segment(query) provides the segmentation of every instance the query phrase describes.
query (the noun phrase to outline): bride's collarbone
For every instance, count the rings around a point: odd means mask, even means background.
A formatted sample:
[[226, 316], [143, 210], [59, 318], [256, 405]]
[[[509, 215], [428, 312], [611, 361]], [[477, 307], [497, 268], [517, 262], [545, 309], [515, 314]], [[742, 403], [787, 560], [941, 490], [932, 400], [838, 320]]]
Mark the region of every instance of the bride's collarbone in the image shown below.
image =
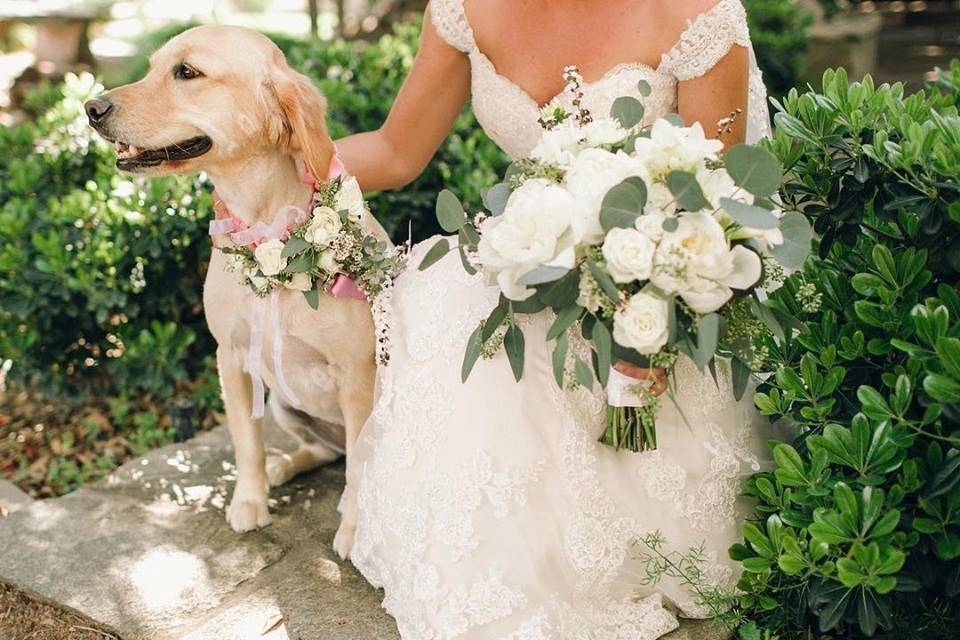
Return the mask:
[[[611, 70], [626, 64], [657, 68], [663, 55], [675, 45], [690, 19], [695, 18], [699, 12], [690, 13], [701, 5], [709, 5], [716, 0], [688, 0], [676, 3], [618, 0], [604, 3], [601, 12], [593, 2], [566, 2], [561, 10], [555, 2], [504, 0], [467, 0], [464, 4], [467, 20], [472, 29], [477, 50], [487, 58], [498, 73], [521, 87], [538, 102], [545, 103], [561, 92], [564, 86], [562, 71], [565, 66], [577, 65], [588, 84], [600, 80]], [[682, 5], [669, 8], [665, 5]]]

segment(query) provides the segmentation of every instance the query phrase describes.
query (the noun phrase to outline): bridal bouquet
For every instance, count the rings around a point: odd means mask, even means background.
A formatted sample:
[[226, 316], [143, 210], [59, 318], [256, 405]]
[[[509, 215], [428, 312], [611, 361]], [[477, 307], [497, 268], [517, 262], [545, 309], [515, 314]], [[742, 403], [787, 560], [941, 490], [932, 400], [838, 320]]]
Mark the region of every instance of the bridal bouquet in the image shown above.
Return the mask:
[[[762, 148], [739, 144], [722, 157], [723, 143], [707, 138], [699, 123], [686, 128], [675, 115], [643, 127], [643, 102], [627, 96], [616, 100], [609, 118], [595, 120], [581, 105], [581, 79], [575, 67], [565, 71], [575, 113], [553, 104], [542, 110], [543, 139], [529, 157], [511, 165], [503, 182], [485, 192], [485, 211], [470, 219], [453, 193], [441, 192], [436, 208], [441, 227], [459, 236], [458, 248], [465, 270], [480, 273], [503, 292], [498, 305], [470, 337], [462, 368], [465, 380], [478, 360], [505, 349], [516, 379], [523, 377], [525, 341], [517, 317], [551, 309], [556, 317], [546, 337], [553, 342], [554, 374], [558, 385], [606, 386], [610, 417], [601, 442], [634, 451], [657, 448], [655, 417], [660, 403], [645, 382], [621, 375], [613, 366], [617, 361], [671, 370], [682, 353], [716, 377], [716, 358], [729, 359], [736, 398], [743, 396], [751, 373], [763, 367], [756, 337], [777, 321], [759, 304], [758, 289], [779, 277], [783, 268], [798, 268], [809, 251], [812, 234], [806, 219], [800, 214], [779, 215], [773, 198], [782, 178], [777, 158]], [[590, 361], [575, 356], [568, 371], [569, 331], [572, 327], [590, 343]], [[426, 269], [453, 249], [444, 238], [430, 249], [420, 268]], [[736, 113], [718, 124], [722, 133], [740, 114]], [[649, 85], [641, 82], [640, 95], [649, 95]]]

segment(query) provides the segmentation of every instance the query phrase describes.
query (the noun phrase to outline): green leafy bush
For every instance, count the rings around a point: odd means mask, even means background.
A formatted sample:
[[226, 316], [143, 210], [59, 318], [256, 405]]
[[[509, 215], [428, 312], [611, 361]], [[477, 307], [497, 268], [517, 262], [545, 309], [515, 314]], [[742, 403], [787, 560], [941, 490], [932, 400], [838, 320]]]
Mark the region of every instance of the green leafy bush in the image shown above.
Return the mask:
[[960, 122], [956, 108], [959, 65], [940, 74], [936, 91], [904, 97], [902, 86], [875, 87], [870, 79], [850, 85], [844, 72], [826, 72], [823, 93], [790, 93], [777, 109], [778, 134], [771, 145], [789, 171], [783, 192], [785, 209], [805, 212], [822, 235], [819, 254], [770, 298], [771, 311], [798, 330], [768, 344], [776, 374], [762, 386], [754, 401], [763, 414], [792, 422], [797, 431], [797, 442], [775, 446], [775, 470], [753, 476], [748, 491], [758, 499], [763, 520], [744, 527], [745, 543], [731, 550], [746, 570], [740, 585], [749, 614], [774, 638], [798, 639], [812, 637], [954, 639], [960, 620], [960, 301], [957, 285], [960, 218]]
[[[0, 131], [0, 189], [0, 309], [0, 358], [14, 360], [13, 377], [61, 394], [145, 391], [169, 395], [178, 380], [191, 379], [211, 344], [201, 316], [202, 267], [210, 252], [205, 230], [212, 203], [204, 184], [195, 179], [131, 180], [116, 173], [112, 148], [89, 132], [82, 109], [83, 101], [99, 91], [91, 76], [67, 77], [60, 99], [39, 121]], [[175, 363], [155, 348], [158, 341], [176, 352]], [[144, 367], [144, 359], [153, 359], [154, 367]]]
[[745, 0], [744, 5], [747, 11], [752, 39], [758, 62], [763, 72], [764, 81], [771, 96], [781, 96], [799, 84], [804, 72], [804, 62], [809, 40], [807, 30], [812, 22], [812, 15], [794, 0]]

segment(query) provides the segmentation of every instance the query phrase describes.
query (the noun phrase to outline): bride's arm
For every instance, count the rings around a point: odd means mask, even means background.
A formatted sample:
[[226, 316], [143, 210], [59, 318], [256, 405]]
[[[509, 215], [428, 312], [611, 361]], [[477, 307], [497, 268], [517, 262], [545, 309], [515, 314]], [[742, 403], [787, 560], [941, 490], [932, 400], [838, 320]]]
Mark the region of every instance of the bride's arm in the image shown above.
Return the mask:
[[420, 48], [410, 72], [399, 92], [384, 124], [377, 130], [349, 136], [337, 141], [338, 150], [349, 172], [356, 177], [364, 191], [375, 191], [402, 187], [418, 177], [442, 143], [468, 98], [470, 89], [470, 64], [467, 56], [445, 42], [438, 34], [428, 15], [424, 21]]
[[[727, 149], [745, 140], [746, 132], [750, 61], [748, 49], [741, 46], [735, 46], [709, 71], [700, 77], [680, 82], [678, 88], [678, 112], [687, 124], [697, 122], [701, 123], [707, 136], [721, 139], [725, 144]], [[734, 122], [718, 134], [718, 122], [731, 116], [738, 108], [741, 112]]]

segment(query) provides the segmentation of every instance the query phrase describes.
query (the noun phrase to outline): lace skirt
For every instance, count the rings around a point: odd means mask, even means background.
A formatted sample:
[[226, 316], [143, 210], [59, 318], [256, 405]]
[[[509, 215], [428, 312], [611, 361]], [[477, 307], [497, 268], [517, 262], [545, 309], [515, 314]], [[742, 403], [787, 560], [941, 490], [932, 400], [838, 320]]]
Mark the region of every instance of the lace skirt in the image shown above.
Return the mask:
[[357, 493], [360, 518], [352, 561], [372, 584], [385, 590], [384, 607], [396, 618], [402, 637], [409, 640], [580, 639], [653, 640], [677, 627], [676, 614], [699, 618], [709, 614], [690, 587], [671, 577], [648, 585], [645, 561], [652, 551], [640, 541], [656, 531], [666, 542], [660, 553], [683, 553], [692, 548], [702, 549], [701, 587], [733, 587], [736, 565], [726, 556], [748, 508], [738, 497], [743, 476], [760, 469], [770, 426], [755, 414], [749, 401], [736, 404], [721, 372], [721, 388], [687, 361], [677, 366], [676, 406], [666, 399], [657, 422], [661, 449], [640, 454], [616, 451], [597, 442], [606, 420], [603, 395], [558, 389], [552, 375], [551, 347], [544, 339], [552, 319], [544, 312], [525, 323], [526, 365], [522, 382], [516, 383], [504, 354], [479, 362], [466, 384], [461, 382], [461, 364], [468, 336], [496, 304], [498, 292], [465, 273], [454, 254], [422, 273], [416, 267], [435, 239], [415, 248], [409, 270], [396, 281], [390, 317], [391, 362], [379, 372], [376, 406], [353, 455], [349, 488]]

